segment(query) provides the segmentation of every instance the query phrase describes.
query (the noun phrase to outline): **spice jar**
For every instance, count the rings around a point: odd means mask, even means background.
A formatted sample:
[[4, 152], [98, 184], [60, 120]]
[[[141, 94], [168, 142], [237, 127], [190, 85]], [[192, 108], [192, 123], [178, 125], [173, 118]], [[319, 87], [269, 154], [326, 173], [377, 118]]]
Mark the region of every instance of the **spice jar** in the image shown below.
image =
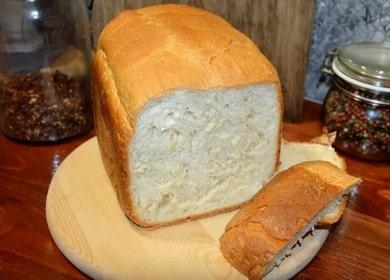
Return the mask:
[[92, 125], [91, 100], [89, 90], [89, 71], [90, 41], [87, 10], [82, 1], [67, 0], [63, 1], [47, 0], [0, 0], [0, 128], [4, 134], [14, 139], [37, 142], [51, 142], [67, 138], [84, 133], [90, 129]]
[[370, 160], [390, 160], [390, 45], [386, 43], [359, 43], [348, 45], [339, 49], [325, 69], [333, 75], [333, 82], [324, 103], [323, 110], [324, 124], [329, 132], [337, 131], [337, 135], [334, 144], [336, 148], [358, 158]]

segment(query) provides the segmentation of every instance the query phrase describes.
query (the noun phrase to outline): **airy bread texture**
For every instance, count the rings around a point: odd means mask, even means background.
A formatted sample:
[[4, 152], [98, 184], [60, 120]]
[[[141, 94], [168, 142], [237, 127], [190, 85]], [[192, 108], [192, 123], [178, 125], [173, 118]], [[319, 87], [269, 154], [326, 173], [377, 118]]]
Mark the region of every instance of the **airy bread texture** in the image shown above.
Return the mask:
[[92, 86], [96, 132], [104, 164], [124, 211], [132, 221], [142, 226], [160, 226], [209, 215], [236, 208], [251, 198], [273, 174], [279, 161], [280, 136], [282, 115], [282, 100], [278, 76], [274, 68], [251, 41], [221, 18], [202, 10], [181, 5], [161, 5], [123, 12], [107, 25], [100, 36], [98, 49], [94, 56], [92, 70]]
[[316, 224], [335, 223], [340, 217], [338, 209], [345, 207], [345, 202], [344, 198], [352, 188], [362, 181], [350, 175], [328, 162], [322, 161], [314, 161], [299, 164], [279, 173], [257, 194], [253, 200], [242, 208], [232, 219], [227, 226], [225, 232], [220, 239], [220, 248], [225, 258], [236, 268], [250, 279], [278, 279], [273, 277], [267, 277], [297, 250], [299, 246], [310, 234]]

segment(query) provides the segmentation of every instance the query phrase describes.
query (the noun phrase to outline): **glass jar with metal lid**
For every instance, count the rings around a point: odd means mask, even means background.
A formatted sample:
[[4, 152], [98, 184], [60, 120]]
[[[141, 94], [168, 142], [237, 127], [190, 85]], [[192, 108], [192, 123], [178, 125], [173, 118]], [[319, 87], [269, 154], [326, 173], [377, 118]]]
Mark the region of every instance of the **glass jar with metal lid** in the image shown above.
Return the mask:
[[334, 146], [338, 149], [358, 158], [373, 160], [390, 160], [390, 43], [357, 43], [340, 48], [324, 69], [329, 73], [333, 74], [333, 84], [329, 91], [324, 103], [323, 109], [324, 123], [329, 132], [337, 131], [337, 135]]
[[87, 132], [92, 126], [92, 115], [91, 100], [89, 90], [89, 74], [90, 42], [88, 13], [84, 1], [78, 0], [66, 0], [62, 1], [50, 0], [0, 0], [0, 130], [7, 136], [14, 139], [25, 141], [45, 143], [66, 139]]

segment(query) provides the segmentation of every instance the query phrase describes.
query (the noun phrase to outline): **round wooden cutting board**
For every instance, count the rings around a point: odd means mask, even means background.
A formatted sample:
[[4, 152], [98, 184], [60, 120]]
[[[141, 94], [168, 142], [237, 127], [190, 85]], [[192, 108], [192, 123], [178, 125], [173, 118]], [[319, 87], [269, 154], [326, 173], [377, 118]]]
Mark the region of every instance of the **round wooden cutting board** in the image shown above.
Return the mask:
[[[58, 169], [52, 181], [48, 192], [46, 206], [46, 213], [48, 225], [55, 242], [64, 255], [79, 269], [91, 277], [98, 279], [132, 279], [136, 280], [147, 279], [153, 280], [160, 279], [247, 279], [226, 262], [220, 252], [218, 239], [223, 232], [226, 225], [236, 211], [200, 220], [153, 230], [143, 229], [131, 223], [122, 212], [118, 203], [113, 189], [107, 176], [101, 160], [96, 138], [92, 138], [79, 147], [66, 158]], [[314, 254], [319, 250], [326, 238], [327, 233], [320, 238], [320, 242], [313, 242], [307, 249], [309, 256]], [[302, 269], [312, 258], [304, 257], [305, 261], [294, 262], [290, 264], [292, 270]]]
[[46, 205], [46, 215], [50, 231], [57, 245], [66, 257], [79, 269], [93, 278], [104, 279], [187, 279], [191, 276], [195, 279], [246, 279], [223, 259], [218, 247], [218, 238], [223, 232], [225, 226], [232, 216], [233, 212], [216, 216], [209, 218], [154, 230], [140, 228], [129, 221], [121, 210], [101, 160], [96, 138], [93, 138], [79, 147], [68, 156], [58, 169], [50, 185]]

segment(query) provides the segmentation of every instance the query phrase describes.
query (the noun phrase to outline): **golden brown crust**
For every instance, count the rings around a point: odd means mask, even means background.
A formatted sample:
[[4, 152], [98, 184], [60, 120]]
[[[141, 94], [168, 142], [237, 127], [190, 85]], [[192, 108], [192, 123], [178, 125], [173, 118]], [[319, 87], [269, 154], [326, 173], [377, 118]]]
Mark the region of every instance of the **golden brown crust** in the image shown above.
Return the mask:
[[337, 222], [341, 217], [346, 207], [348, 201], [348, 197], [343, 197], [337, 209], [333, 212], [327, 214], [321, 217], [317, 224], [319, 227], [323, 227]]
[[[219, 87], [238, 87], [251, 84], [272, 83], [276, 86], [280, 107], [280, 122], [279, 126], [281, 132], [282, 109], [283, 103], [278, 75], [271, 63], [263, 56], [255, 45], [246, 37], [221, 18], [203, 10], [182, 5], [159, 5], [136, 10], [124, 11], [106, 26], [99, 39], [99, 47], [94, 57], [92, 68], [92, 91], [94, 100], [96, 131], [104, 163], [117, 194], [122, 207], [131, 220], [142, 226], [158, 226], [180, 222], [184, 219], [162, 224], [151, 224], [142, 220], [133, 210], [131, 200], [128, 146], [131, 142], [138, 113], [150, 99], [169, 94], [170, 90], [180, 87], [190, 89], [201, 90]], [[193, 219], [218, 213], [237, 208], [237, 206], [221, 209], [188, 218]]]
[[98, 50], [93, 59], [91, 76], [92, 84], [94, 115], [94, 122], [101, 154], [104, 165], [116, 192], [121, 206], [126, 213], [130, 213], [132, 208], [128, 199], [128, 190], [126, 186], [129, 184], [130, 176], [128, 169], [128, 146], [127, 139], [133, 132], [132, 128], [127, 121], [123, 108], [117, 95], [117, 90], [109, 69], [104, 52]]
[[[280, 173], [269, 182], [254, 198], [251, 202], [246, 205], [232, 218], [220, 240], [220, 247], [223, 254], [228, 261], [240, 271], [251, 279], [260, 279], [267, 265], [290, 240], [323, 209], [335, 198], [352, 186], [360, 182], [360, 179], [351, 176], [330, 163], [323, 161], [314, 161], [296, 165]], [[334, 223], [340, 216], [334, 215], [326, 221]], [[346, 205], [342, 204], [341, 209]]]

